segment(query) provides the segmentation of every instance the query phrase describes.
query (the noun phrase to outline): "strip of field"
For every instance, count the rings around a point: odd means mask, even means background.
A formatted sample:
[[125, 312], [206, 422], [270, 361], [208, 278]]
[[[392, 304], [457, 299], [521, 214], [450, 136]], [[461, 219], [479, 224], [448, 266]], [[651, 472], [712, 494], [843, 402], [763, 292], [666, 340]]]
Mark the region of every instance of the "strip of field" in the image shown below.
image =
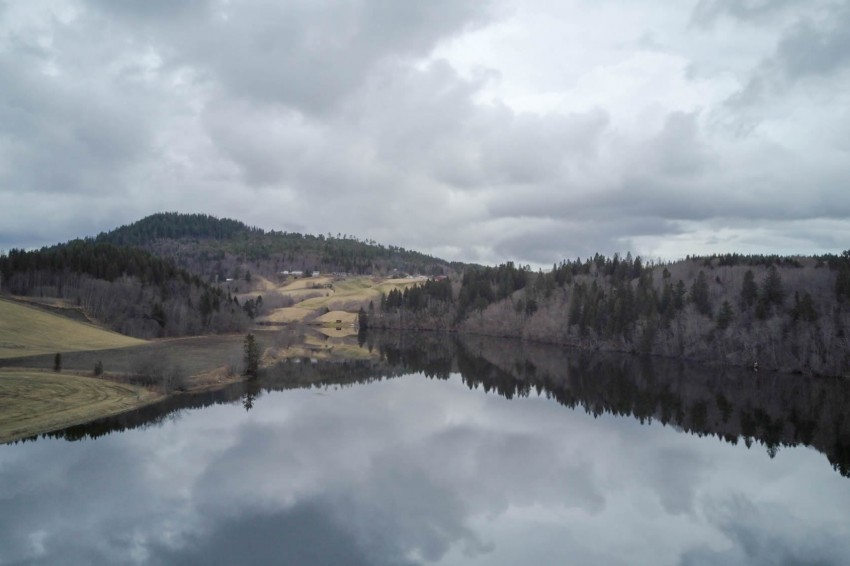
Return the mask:
[[[379, 303], [381, 294], [396, 289], [400, 290], [423, 282], [425, 278], [409, 279], [374, 279], [370, 277], [355, 277], [333, 281], [326, 278], [300, 279], [278, 288], [278, 293], [287, 295], [299, 301], [296, 306], [276, 309], [257, 319], [261, 322], [281, 323], [303, 321], [312, 313], [321, 313], [327, 309], [333, 311], [344, 311], [355, 313], [370, 302]], [[327, 288], [313, 288], [312, 285], [333, 285]], [[304, 295], [310, 297], [303, 300]]]
[[85, 323], [73, 320], [5, 299], [0, 299], [0, 358], [8, 358], [51, 353], [116, 348], [145, 344], [143, 340], [132, 338]]
[[87, 422], [131, 410], [158, 400], [162, 395], [139, 387], [92, 378], [56, 373], [27, 370], [1, 370], [0, 375], [0, 442], [6, 442]]

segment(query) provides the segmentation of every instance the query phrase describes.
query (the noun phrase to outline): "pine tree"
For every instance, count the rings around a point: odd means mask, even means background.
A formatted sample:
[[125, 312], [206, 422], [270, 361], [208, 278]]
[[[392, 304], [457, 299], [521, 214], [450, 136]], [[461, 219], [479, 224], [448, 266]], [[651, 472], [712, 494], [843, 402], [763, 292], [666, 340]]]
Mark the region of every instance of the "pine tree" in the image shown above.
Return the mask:
[[836, 282], [836, 296], [839, 301], [847, 300], [850, 299], [850, 267], [846, 261], [841, 263], [838, 272]]
[[767, 306], [775, 305], [782, 306], [784, 302], [785, 293], [781, 277], [776, 267], [772, 265], [769, 269], [763, 287], [763, 298]]
[[245, 338], [244, 343], [244, 357], [245, 369], [244, 374], [250, 377], [254, 378], [257, 376], [259, 368], [259, 360], [260, 356], [259, 347], [253, 334], [249, 333]]
[[693, 284], [691, 290], [691, 298], [698, 312], [706, 316], [710, 317], [712, 313], [711, 303], [710, 302], [708, 282], [705, 273], [701, 270]]
[[717, 327], [722, 330], [726, 329], [731, 323], [734, 318], [734, 312], [732, 307], [728, 301], [724, 301], [723, 303], [717, 319]]
[[747, 309], [756, 303], [758, 296], [758, 287], [755, 281], [755, 278], [752, 270], [747, 270], [744, 276], [741, 292], [741, 309]]

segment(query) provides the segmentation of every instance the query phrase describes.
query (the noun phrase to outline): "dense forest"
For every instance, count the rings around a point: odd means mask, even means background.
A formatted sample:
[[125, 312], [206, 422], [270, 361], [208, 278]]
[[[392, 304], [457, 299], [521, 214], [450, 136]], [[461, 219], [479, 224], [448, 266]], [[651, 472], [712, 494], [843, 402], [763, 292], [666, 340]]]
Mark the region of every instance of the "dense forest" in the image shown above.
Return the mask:
[[2, 277], [2, 290], [24, 296], [61, 299], [64, 303], [78, 306], [91, 318], [123, 334], [144, 338], [198, 334], [209, 332], [241, 331], [248, 326], [249, 318], [237, 301], [219, 289], [204, 282], [197, 276], [178, 268], [171, 262], [139, 249], [90, 240], [75, 240], [70, 242], [34, 251], [12, 250], [0, 258], [0, 273]]
[[403, 273], [442, 274], [453, 270], [451, 263], [421, 253], [394, 246], [385, 246], [370, 240], [364, 241], [348, 235], [312, 235], [281, 231], [267, 231], [232, 220], [200, 214], [158, 213], [136, 222], [96, 236], [96, 241], [141, 248], [161, 257], [173, 260], [178, 266], [201, 276], [210, 283], [240, 278], [248, 271], [271, 278], [282, 271], [331, 272], [358, 274], [384, 274]]
[[517, 337], [581, 348], [663, 355], [720, 364], [746, 365], [812, 374], [842, 375], [850, 371], [850, 351], [847, 331], [850, 324], [850, 252], [839, 255], [799, 258], [729, 254], [690, 258], [676, 262], [646, 265], [640, 258], [596, 255], [586, 260], [563, 261], [545, 273], [509, 263], [494, 267], [470, 267], [446, 294], [445, 283], [424, 285], [384, 299], [369, 320], [371, 326], [440, 329], [479, 334]]

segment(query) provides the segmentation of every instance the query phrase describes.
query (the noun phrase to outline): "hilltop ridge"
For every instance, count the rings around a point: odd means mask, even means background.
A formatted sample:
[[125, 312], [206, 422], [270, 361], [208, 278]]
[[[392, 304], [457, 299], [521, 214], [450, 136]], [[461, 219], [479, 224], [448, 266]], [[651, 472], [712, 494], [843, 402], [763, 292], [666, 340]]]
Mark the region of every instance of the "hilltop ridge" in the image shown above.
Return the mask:
[[248, 271], [271, 278], [283, 271], [347, 273], [361, 275], [405, 273], [444, 274], [453, 271], [462, 266], [415, 251], [340, 234], [315, 235], [284, 231], [268, 231], [234, 220], [202, 214], [186, 214], [165, 212], [151, 215], [138, 221], [98, 235], [95, 241], [141, 248], [157, 256], [173, 260], [178, 266], [202, 277], [209, 282], [223, 281], [229, 278], [238, 279]]

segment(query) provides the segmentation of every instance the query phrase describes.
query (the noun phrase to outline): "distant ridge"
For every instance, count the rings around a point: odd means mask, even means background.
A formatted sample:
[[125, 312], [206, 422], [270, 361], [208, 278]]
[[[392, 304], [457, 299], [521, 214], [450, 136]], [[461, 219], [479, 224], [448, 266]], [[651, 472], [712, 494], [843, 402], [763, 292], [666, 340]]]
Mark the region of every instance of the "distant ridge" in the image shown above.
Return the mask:
[[341, 272], [364, 275], [405, 273], [446, 274], [463, 266], [397, 246], [379, 244], [373, 240], [362, 240], [350, 235], [314, 235], [283, 231], [266, 231], [257, 227], [251, 227], [240, 221], [203, 214], [188, 214], [162, 211], [135, 222], [98, 235], [94, 240], [115, 245], [137, 247], [147, 250], [157, 256], [173, 260], [179, 266], [213, 283], [243, 274], [247, 269], [270, 278], [281, 271], [323, 272]]

